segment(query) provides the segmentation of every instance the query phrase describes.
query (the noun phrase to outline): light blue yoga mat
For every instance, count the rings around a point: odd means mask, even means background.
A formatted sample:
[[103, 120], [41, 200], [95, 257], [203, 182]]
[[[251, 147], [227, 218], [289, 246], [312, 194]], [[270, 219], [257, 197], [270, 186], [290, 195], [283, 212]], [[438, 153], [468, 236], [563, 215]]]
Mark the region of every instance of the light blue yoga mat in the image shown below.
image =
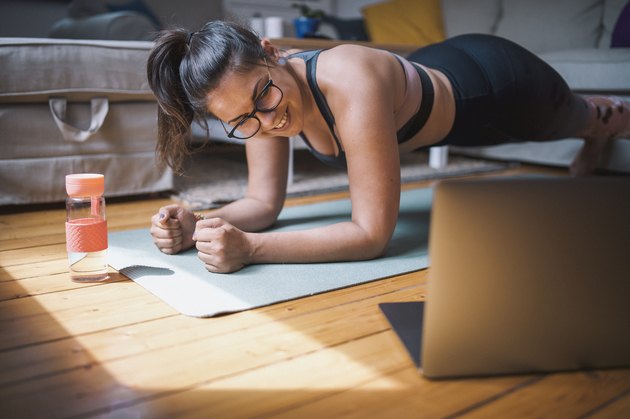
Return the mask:
[[[226, 274], [216, 274], [207, 271], [197, 257], [196, 248], [177, 255], [164, 255], [156, 248], [147, 229], [109, 233], [109, 264], [183, 314], [198, 317], [210, 317], [218, 314], [235, 312], [320, 293], [422, 269], [428, 266], [428, 230], [432, 192], [430, 188], [402, 192], [401, 197], [401, 207], [397, 226], [385, 256], [367, 261], [302, 264], [272, 264], [250, 265], [237, 272]], [[310, 228], [350, 220], [351, 200], [342, 200], [284, 208], [273, 231], [285, 231]]]

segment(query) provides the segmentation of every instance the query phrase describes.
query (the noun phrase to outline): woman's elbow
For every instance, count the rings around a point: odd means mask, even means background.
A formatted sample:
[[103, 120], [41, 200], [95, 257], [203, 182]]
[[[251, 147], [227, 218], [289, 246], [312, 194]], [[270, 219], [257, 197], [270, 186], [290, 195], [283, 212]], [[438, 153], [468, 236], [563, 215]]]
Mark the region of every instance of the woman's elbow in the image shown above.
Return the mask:
[[271, 227], [276, 223], [283, 208], [283, 203], [270, 203], [264, 206], [263, 214], [262, 216], [263, 220], [262, 220], [265, 225], [264, 229]]
[[364, 250], [365, 251], [364, 255], [366, 260], [378, 258], [384, 256], [388, 248], [389, 244], [391, 240], [391, 234], [375, 234], [370, 236]]

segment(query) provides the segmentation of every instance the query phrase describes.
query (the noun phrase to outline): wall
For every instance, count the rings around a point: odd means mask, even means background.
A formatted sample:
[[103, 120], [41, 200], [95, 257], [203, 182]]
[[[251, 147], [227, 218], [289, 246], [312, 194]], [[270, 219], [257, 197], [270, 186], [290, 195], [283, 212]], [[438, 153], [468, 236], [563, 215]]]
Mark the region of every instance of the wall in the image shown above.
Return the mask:
[[156, 14], [165, 25], [165, 26], [174, 25], [182, 26], [191, 30], [198, 30], [209, 20], [219, 19], [223, 18], [223, 4], [221, 0], [143, 0]]
[[[68, 0], [0, 0], [0, 37], [47, 37], [54, 23], [68, 16], [68, 4], [72, 2]], [[207, 21], [213, 19], [219, 19], [223, 17], [223, 8], [221, 0], [144, 0], [145, 4], [153, 11], [165, 26], [175, 25], [183, 26], [192, 30], [198, 29]], [[125, 3], [130, 0], [107, 0], [110, 3]], [[106, 0], [87, 0], [93, 2]]]
[[[361, 8], [369, 4], [377, 3], [384, 0], [223, 0], [223, 9], [225, 14], [228, 19], [235, 19], [244, 23], [248, 22], [252, 17], [257, 16], [264, 17], [277, 16], [282, 18], [284, 22], [284, 32], [285, 36], [293, 36], [294, 32], [293, 27], [291, 22], [298, 14], [297, 10], [291, 6], [294, 3], [302, 3], [307, 5], [313, 9], [320, 9], [330, 15], [346, 19], [362, 17]], [[335, 37], [334, 29], [331, 33], [324, 24], [319, 31], [322, 34]]]
[[68, 0], [43, 0], [39, 1], [35, 0], [2, 0], [0, 3], [0, 37], [47, 37], [50, 29], [55, 22], [65, 17], [67, 13], [67, 8]]
[[361, 12], [361, 8], [369, 4], [379, 3], [384, 0], [336, 0], [336, 16], [342, 18], [355, 18], [362, 17]]

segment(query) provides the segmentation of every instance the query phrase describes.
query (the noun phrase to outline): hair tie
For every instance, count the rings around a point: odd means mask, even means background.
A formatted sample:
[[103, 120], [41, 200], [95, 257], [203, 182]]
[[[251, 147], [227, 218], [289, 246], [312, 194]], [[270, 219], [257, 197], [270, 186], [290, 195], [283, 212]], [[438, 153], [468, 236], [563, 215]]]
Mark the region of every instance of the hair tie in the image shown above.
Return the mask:
[[197, 32], [189, 32], [186, 39], [186, 45], [189, 46], [192, 38]]

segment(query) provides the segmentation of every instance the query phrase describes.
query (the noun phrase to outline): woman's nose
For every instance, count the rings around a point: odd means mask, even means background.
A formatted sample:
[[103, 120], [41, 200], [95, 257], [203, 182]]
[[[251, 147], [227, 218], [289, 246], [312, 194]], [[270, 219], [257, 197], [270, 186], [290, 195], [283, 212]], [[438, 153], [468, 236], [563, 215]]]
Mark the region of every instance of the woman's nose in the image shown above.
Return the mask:
[[257, 116], [261, 123], [264, 129], [272, 129], [275, 125], [276, 118], [277, 114], [275, 110], [274, 111], [264, 112], [258, 112]]

